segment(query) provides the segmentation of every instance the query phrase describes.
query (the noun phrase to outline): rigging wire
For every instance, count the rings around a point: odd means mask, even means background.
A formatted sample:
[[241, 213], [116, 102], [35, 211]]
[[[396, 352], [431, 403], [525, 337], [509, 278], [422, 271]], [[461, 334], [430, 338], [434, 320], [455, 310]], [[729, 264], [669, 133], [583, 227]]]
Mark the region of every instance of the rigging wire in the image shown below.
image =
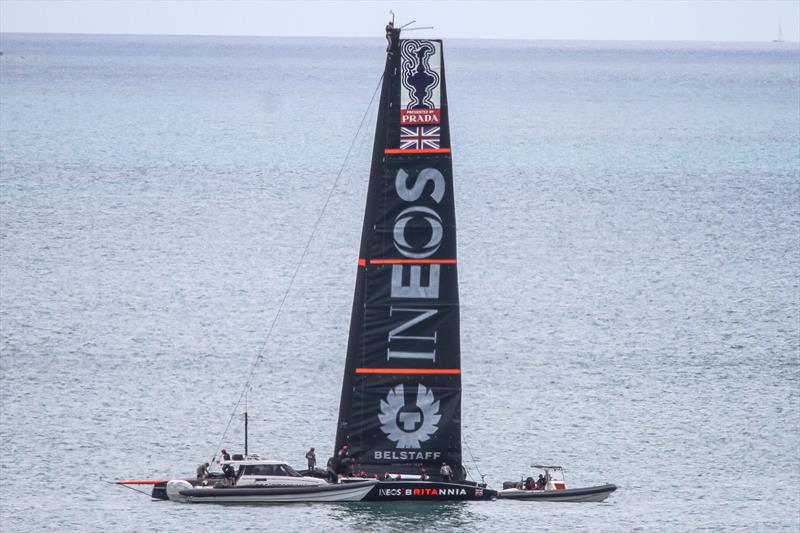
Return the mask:
[[218, 451], [222, 445], [241, 402], [251, 384], [254, 373], [261, 359], [268, 344], [278, 319], [309, 249], [319, 225], [329, 204], [365, 121], [383, 81], [384, 74], [382, 73], [349, 147], [343, 161], [320, 212], [313, 226], [307, 242], [277, 309], [264, 340], [252, 365], [243, 389], [233, 409], [221, 438], [212, 457], [211, 464], [213, 464]]
[[462, 440], [466, 446], [473, 464], [481, 479], [483, 483], [485, 477], [480, 470], [472, 452], [465, 435], [462, 435]]
[[113, 483], [108, 481], [101, 478], [100, 481], [114, 486], [121, 486], [125, 488], [129, 489], [142, 494], [149, 497], [152, 497], [151, 493], [132, 487], [131, 486], [119, 483]]

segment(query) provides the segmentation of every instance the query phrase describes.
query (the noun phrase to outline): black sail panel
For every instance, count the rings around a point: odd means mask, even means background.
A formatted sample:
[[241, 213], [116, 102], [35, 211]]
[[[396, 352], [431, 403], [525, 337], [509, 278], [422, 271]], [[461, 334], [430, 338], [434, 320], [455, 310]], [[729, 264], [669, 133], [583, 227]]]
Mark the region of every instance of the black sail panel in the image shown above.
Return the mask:
[[370, 473], [418, 473], [422, 467], [437, 473], [443, 461], [449, 463], [458, 478], [462, 471], [460, 420], [461, 400], [460, 349], [455, 215], [449, 129], [442, 45], [440, 40], [400, 39], [398, 29], [387, 28], [389, 43], [378, 114], [343, 385], [335, 450], [347, 443], [358, 466]]

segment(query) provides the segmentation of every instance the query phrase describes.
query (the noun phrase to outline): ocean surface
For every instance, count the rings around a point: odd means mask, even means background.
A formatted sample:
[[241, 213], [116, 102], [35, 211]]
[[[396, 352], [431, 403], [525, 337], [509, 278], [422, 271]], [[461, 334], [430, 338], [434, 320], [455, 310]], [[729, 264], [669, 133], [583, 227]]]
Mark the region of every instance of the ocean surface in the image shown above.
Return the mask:
[[[465, 457], [472, 475], [495, 487], [528, 473], [532, 462], [563, 464], [572, 487], [612, 482], [621, 488], [604, 504], [494, 502], [209, 507], [157, 502], [108, 481], [190, 475], [220, 447], [242, 448], [242, 420], [238, 412], [224, 440], [224, 429], [384, 68], [385, 40], [38, 35], [4, 34], [0, 38], [0, 398], [0, 530], [5, 531], [532, 531], [797, 531], [800, 526], [800, 51], [796, 43], [773, 44], [445, 41], [459, 239]], [[251, 416], [250, 449], [301, 466], [309, 445], [324, 459], [332, 452], [375, 117], [372, 104], [255, 374], [247, 405]]]

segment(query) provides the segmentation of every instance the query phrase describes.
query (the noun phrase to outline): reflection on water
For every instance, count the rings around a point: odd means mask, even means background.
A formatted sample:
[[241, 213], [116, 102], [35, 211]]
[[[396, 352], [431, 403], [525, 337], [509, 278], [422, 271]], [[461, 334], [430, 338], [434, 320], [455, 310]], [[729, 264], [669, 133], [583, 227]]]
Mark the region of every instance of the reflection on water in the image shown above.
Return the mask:
[[[423, 531], [429, 529], [458, 529], [468, 527], [475, 522], [475, 513], [469, 508], [471, 504], [467, 502], [439, 502], [423, 501], [419, 502], [405, 501], [398, 502], [371, 502], [355, 503], [340, 507], [331, 510], [331, 518], [345, 524], [349, 529], [361, 531], [374, 531], [390, 529], [409, 529], [415, 531]], [[490, 504], [490, 502], [479, 502]]]

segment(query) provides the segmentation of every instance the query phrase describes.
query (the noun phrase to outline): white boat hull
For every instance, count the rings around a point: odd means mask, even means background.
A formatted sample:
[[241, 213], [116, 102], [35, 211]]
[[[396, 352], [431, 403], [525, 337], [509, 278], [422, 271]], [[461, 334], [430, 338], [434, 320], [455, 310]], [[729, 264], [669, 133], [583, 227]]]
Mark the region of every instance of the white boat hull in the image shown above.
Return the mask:
[[319, 487], [242, 487], [220, 488], [200, 488], [192, 487], [187, 481], [175, 480], [167, 483], [167, 495], [170, 500], [183, 503], [249, 504], [286, 503], [335, 502], [348, 502], [361, 501], [376, 484], [378, 480], [368, 480], [356, 483], [340, 484], [331, 484]]

